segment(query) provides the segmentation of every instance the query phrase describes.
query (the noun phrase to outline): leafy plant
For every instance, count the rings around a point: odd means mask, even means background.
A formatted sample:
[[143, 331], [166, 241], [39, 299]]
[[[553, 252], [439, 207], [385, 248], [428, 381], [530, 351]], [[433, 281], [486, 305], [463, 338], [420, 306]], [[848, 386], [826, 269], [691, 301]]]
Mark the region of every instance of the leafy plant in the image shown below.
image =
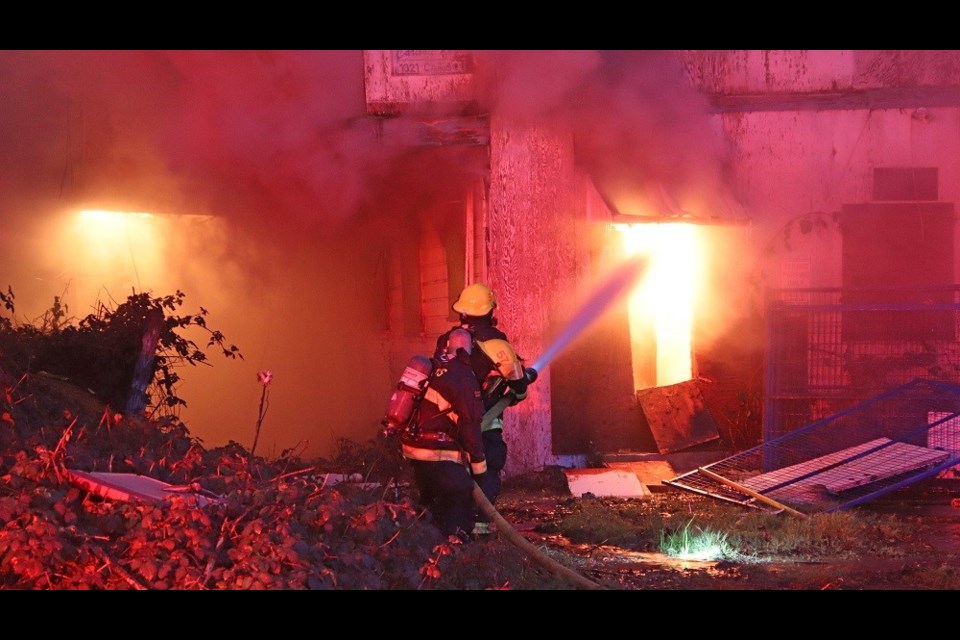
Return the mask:
[[[227, 343], [223, 333], [207, 325], [208, 311], [202, 307], [195, 313], [183, 315], [180, 311], [186, 294], [178, 289], [174, 294], [154, 297], [146, 293], [134, 293], [115, 308], [101, 302], [95, 312], [75, 322], [68, 315], [67, 308], [57, 296], [50, 310], [34, 323], [15, 326], [9, 321], [0, 325], [0, 355], [9, 369], [26, 373], [42, 371], [68, 379], [75, 384], [90, 390], [116, 410], [124, 407], [131, 390], [134, 369], [142, 349], [144, 333], [152, 318], [161, 317], [145, 400], [149, 415], [177, 416], [179, 408], [188, 404], [177, 392], [180, 376], [177, 370], [184, 366], [209, 365], [206, 349], [214, 347], [226, 358], [243, 358], [238, 347]], [[186, 333], [192, 329], [207, 333], [207, 344], [203, 348]], [[12, 309], [12, 290], [0, 298], [8, 309]]]
[[[5, 309], [11, 313], [15, 311], [14, 301], [15, 297], [12, 287], [8, 286], [6, 294], [0, 289], [0, 301]], [[8, 318], [0, 317], [0, 329], [11, 327], [11, 320]]]

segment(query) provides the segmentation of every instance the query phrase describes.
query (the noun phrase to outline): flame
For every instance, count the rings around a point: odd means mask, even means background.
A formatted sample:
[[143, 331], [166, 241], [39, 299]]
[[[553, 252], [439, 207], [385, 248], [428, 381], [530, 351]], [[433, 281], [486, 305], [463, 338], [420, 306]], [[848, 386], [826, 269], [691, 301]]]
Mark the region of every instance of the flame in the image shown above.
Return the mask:
[[124, 272], [132, 265], [138, 263], [142, 266], [150, 265], [159, 260], [160, 248], [158, 244], [158, 235], [153, 216], [149, 213], [96, 210], [85, 210], [78, 212], [72, 230], [75, 241], [73, 245], [75, 251], [79, 254], [80, 264], [86, 261], [86, 272], [104, 271], [112, 273]]
[[[628, 303], [633, 354], [634, 383], [636, 389], [675, 384], [692, 378], [692, 337], [698, 249], [699, 240], [696, 225], [677, 223], [654, 224], [653, 223], [615, 225], [623, 232], [625, 252], [630, 256], [639, 254], [647, 256], [650, 264], [646, 276], [631, 294]], [[655, 351], [655, 360], [650, 359], [650, 344], [652, 340]]]
[[[180, 288], [198, 282], [200, 270], [196, 268], [199, 252], [215, 254], [222, 249], [224, 227], [215, 216], [85, 209], [70, 211], [50, 221], [49, 237], [52, 241], [45, 246], [45, 255], [38, 256], [52, 275], [46, 275], [48, 280], [70, 282], [71, 298], [80, 305], [86, 305], [98, 298], [101, 292], [110, 292], [111, 296], [134, 290], [143, 291]], [[186, 271], [193, 275], [184, 285]]]

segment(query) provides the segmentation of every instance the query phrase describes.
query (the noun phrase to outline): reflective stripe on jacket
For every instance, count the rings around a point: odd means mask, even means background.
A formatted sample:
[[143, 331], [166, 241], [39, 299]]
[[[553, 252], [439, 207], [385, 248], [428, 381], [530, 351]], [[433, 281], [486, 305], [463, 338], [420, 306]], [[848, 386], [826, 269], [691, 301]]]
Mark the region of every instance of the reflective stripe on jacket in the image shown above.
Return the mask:
[[439, 449], [432, 449], [403, 444], [402, 447], [402, 454], [404, 458], [412, 460], [431, 462], [438, 462], [447, 461], [465, 465], [469, 464], [472, 475], [479, 475], [486, 472], [487, 468], [486, 461], [470, 462], [466, 459], [470, 456], [459, 450]]
[[452, 409], [452, 405], [437, 391], [431, 387], [428, 387], [424, 395], [424, 400], [434, 403], [440, 412], [447, 412], [446, 415], [454, 424], [458, 424], [459, 416]]

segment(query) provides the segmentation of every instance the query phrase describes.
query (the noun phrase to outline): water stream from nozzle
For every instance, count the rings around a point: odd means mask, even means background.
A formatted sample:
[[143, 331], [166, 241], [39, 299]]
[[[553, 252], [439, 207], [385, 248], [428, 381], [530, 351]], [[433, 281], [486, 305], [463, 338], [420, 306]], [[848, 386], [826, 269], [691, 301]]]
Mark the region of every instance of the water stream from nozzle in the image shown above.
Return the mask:
[[541, 371], [580, 334], [588, 327], [615, 301], [631, 289], [646, 269], [647, 259], [642, 256], [635, 256], [618, 266], [584, 302], [562, 331], [532, 365], [533, 370]]

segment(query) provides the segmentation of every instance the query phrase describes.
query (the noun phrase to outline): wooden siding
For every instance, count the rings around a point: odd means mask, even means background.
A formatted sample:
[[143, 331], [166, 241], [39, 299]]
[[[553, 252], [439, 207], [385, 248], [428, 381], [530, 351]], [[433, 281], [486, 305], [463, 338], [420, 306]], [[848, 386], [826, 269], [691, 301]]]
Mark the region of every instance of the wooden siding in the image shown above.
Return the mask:
[[464, 187], [462, 198], [425, 210], [417, 224], [403, 225], [387, 261], [385, 280], [386, 298], [386, 322], [383, 348], [387, 354], [390, 379], [398, 378], [412, 355], [432, 353], [437, 336], [446, 331], [456, 322], [457, 318], [451, 307], [464, 286], [475, 279], [482, 281], [485, 272], [486, 198], [483, 180], [478, 180]]
[[464, 285], [476, 282], [486, 282], [488, 278], [487, 259], [487, 253], [486, 249], [488, 232], [487, 194], [485, 182], [478, 179], [469, 189], [467, 201], [467, 218], [466, 225], [468, 236], [466, 250], [467, 260]]
[[436, 337], [450, 328], [450, 304], [448, 280], [448, 256], [443, 244], [433, 229], [426, 228], [420, 236], [420, 291], [419, 302], [422, 316], [422, 329], [426, 336]]

